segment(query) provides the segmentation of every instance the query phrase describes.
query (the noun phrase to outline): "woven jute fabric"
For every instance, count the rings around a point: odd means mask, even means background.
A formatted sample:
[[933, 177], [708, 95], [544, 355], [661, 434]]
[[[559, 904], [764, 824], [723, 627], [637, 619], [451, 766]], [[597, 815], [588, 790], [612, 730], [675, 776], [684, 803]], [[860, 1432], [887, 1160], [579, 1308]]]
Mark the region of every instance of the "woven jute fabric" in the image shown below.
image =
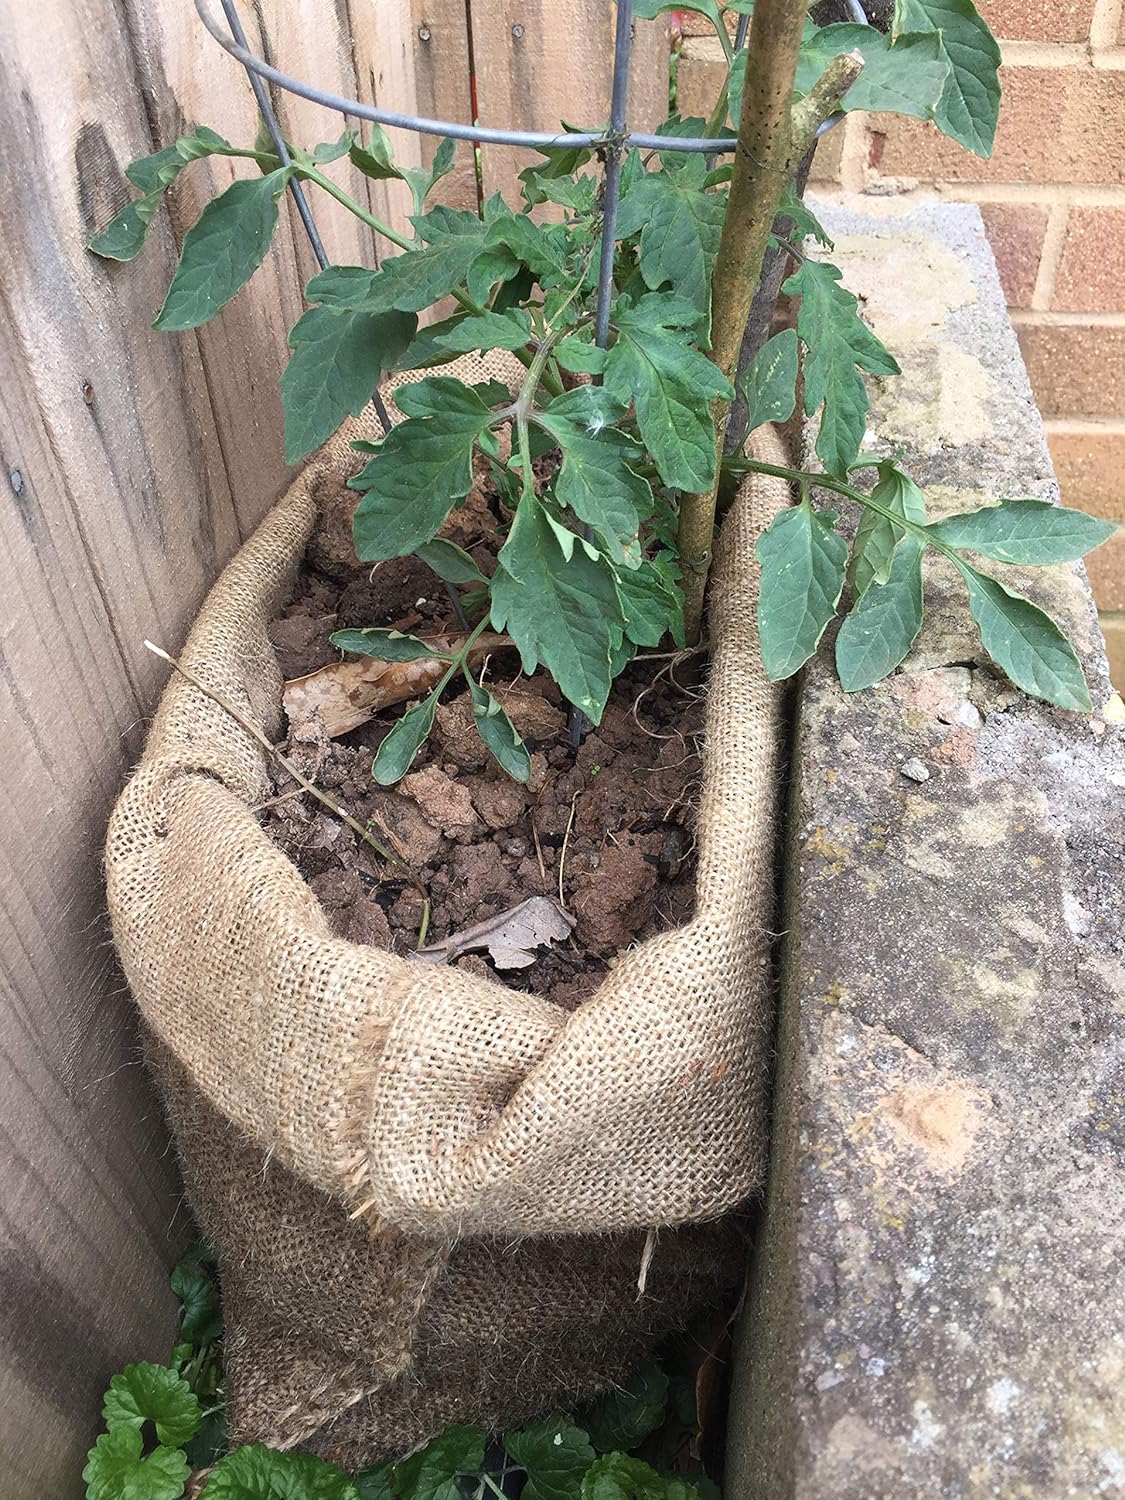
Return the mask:
[[[623, 1377], [657, 1340], [738, 1280], [744, 1252], [739, 1209], [761, 1184], [765, 1165], [774, 825], [778, 793], [778, 692], [765, 679], [757, 644], [755, 538], [787, 499], [784, 483], [754, 475], [744, 482], [721, 530], [712, 578], [705, 770], [698, 821], [698, 895], [693, 921], [625, 953], [599, 991], [574, 1012], [459, 970], [426, 965], [338, 939], [296, 868], [265, 834], [251, 809], [270, 794], [264, 754], [225, 711], [175, 674], [164, 692], [142, 759], [111, 817], [106, 856], [110, 915], [122, 964], [146, 1025], [149, 1058], [165, 1097], [194, 1211], [221, 1259], [231, 1438], [308, 1448], [352, 1467], [404, 1451], [456, 1419], [499, 1429], [544, 1410], [563, 1408]], [[288, 593], [322, 506], [339, 503], [356, 456], [340, 438], [309, 466], [217, 580], [181, 654], [186, 666], [275, 740], [282, 734], [281, 677], [265, 628]], [[498, 372], [469, 359], [451, 369], [469, 380]], [[778, 460], [777, 439], [765, 429], [753, 441]]]

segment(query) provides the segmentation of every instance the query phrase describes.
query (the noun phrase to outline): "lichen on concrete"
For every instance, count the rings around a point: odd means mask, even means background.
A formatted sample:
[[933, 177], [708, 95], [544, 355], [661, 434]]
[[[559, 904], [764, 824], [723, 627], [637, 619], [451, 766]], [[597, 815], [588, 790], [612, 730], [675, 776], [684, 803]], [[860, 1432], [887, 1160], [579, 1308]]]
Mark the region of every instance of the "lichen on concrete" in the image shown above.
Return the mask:
[[[879, 688], [849, 697], [838, 687], [828, 641], [803, 677], [794, 757], [773, 1173], [737, 1365], [727, 1492], [733, 1500], [1125, 1496], [1125, 763], [1120, 700], [1111, 696], [1100, 637], [1082, 567], [1004, 574], [1061, 619], [1080, 652], [1098, 706], [1090, 717], [1053, 710], [1016, 692], [989, 663], [968, 618], [962, 585], [939, 558], [926, 577], [928, 624], [906, 665]], [[874, 389], [872, 444], [880, 452], [905, 443], [905, 462], [937, 515], [1017, 494], [1057, 499], [1045, 441], [976, 207], [934, 204], [897, 219], [827, 207], [846, 281], [906, 370], [927, 349], [926, 380]], [[902, 773], [915, 760], [928, 775]]]

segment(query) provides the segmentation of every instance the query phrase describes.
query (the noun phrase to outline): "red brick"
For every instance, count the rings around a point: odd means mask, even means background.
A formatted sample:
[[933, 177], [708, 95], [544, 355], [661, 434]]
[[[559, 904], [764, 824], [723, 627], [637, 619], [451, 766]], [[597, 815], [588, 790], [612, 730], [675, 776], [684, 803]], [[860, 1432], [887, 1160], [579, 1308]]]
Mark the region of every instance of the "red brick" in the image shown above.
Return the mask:
[[1084, 41], [1089, 37], [1095, 0], [979, 0], [978, 8], [998, 38], [1009, 40], [1072, 42]]
[[1114, 418], [1125, 417], [1125, 329], [1077, 323], [1061, 325], [1020, 325], [1017, 330], [1039, 409], [1045, 418], [1085, 417]]
[[1101, 614], [1099, 622], [1105, 639], [1111, 682], [1119, 693], [1125, 691], [1125, 614], [1119, 613]]
[[1051, 304], [1054, 309], [1062, 311], [1125, 311], [1125, 208], [1075, 206], [1070, 209], [1062, 257], [1059, 265]]
[[982, 160], [941, 135], [934, 126], [891, 115], [872, 115], [871, 127], [883, 136], [880, 170], [884, 176], [909, 176], [923, 180], [1096, 184], [1125, 183], [1125, 72], [1081, 66], [1049, 69], [1010, 65], [1002, 70], [1004, 92], [994, 153], [990, 160]]
[[1048, 209], [1041, 205], [1009, 203], [985, 203], [980, 205], [988, 237], [994, 253], [1006, 299], [1010, 307], [1026, 308], [1030, 305], [1036, 281], [1049, 214]]
[[1125, 610], [1125, 530], [1110, 539], [1085, 559], [1095, 603], [1100, 610], [1111, 611]]
[[1048, 435], [1050, 452], [1065, 504], [1111, 520], [1125, 520], [1125, 434], [1113, 432], [1053, 430]]

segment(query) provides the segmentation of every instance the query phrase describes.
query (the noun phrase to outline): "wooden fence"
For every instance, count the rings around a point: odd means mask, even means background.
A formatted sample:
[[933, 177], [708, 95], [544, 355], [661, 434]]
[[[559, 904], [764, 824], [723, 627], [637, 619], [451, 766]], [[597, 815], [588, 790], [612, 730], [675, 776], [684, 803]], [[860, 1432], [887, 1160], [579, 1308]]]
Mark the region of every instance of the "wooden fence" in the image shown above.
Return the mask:
[[[158, 335], [149, 327], [174, 263], [176, 237], [242, 164], [219, 158], [185, 170], [139, 261], [124, 267], [97, 262], [83, 247], [126, 198], [123, 166], [202, 122], [241, 142], [255, 134], [253, 102], [242, 71], [201, 30], [189, 0], [0, 0], [0, 295], [0, 443], [5, 576], [0, 684], [5, 738], [2, 948], [7, 998], [0, 1014], [3, 1262], [0, 1322], [0, 1496], [7, 1500], [81, 1495], [80, 1472], [109, 1374], [135, 1358], [167, 1358], [174, 1325], [166, 1271], [189, 1226], [158, 1105], [139, 1064], [135, 1026], [107, 940], [99, 856], [106, 816], [141, 740], [165, 670], [141, 645], [146, 636], [175, 648], [213, 577], [284, 486], [278, 378], [312, 258], [291, 214], [266, 265], [219, 319], [192, 334]], [[252, 45], [285, 71], [393, 109], [470, 120], [472, 55], [480, 122], [529, 128], [598, 124], [607, 115], [613, 19], [611, 0], [258, 0], [241, 8]], [[637, 24], [631, 120], [650, 129], [666, 114], [668, 42], [660, 22]], [[363, 226], [319, 194], [314, 206], [328, 251], [337, 262], [376, 264], [379, 249]], [[337, 115], [285, 95], [276, 100], [288, 137], [308, 144], [340, 134]], [[343, 163], [345, 185], [394, 223], [406, 216], [400, 185], [367, 183]], [[489, 146], [480, 155], [485, 190], [509, 192], [526, 156]], [[472, 153], [462, 146], [445, 197], [471, 203], [476, 191]], [[395, 131], [400, 159], [415, 164], [437, 143]]]

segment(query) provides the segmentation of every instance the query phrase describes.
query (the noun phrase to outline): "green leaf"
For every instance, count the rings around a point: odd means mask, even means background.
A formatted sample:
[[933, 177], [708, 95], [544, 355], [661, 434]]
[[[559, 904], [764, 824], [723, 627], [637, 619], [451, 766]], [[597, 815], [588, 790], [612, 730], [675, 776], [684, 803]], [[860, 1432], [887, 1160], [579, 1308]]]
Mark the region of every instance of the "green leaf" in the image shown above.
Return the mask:
[[574, 334], [560, 340], [554, 349], [554, 356], [563, 369], [575, 373], [601, 374], [604, 370], [608, 352], [579, 334]]
[[[484, 226], [475, 215], [464, 214], [459, 218], [448, 209], [440, 220], [437, 212], [411, 220], [422, 232], [435, 234], [434, 242], [383, 261], [379, 271], [363, 273], [360, 268], [331, 268], [312, 279], [307, 289], [310, 300], [329, 300], [324, 290], [335, 296], [359, 296], [364, 275], [368, 281], [359, 305], [372, 312], [404, 311], [419, 312], [449, 293], [464, 280], [474, 262], [484, 249]], [[356, 273], [344, 279], [338, 272], [343, 271]]]
[[432, 188], [453, 169], [455, 157], [455, 141], [451, 138], [443, 138], [436, 149], [429, 170], [421, 169], [403, 168], [401, 174], [411, 187], [416, 209], [420, 209]]
[[747, 407], [747, 430], [751, 431], [766, 422], [785, 422], [791, 417], [795, 406], [798, 359], [797, 333], [792, 329], [785, 329], [768, 340], [755, 355], [742, 378], [739, 388]]
[[557, 223], [537, 224], [525, 214], [515, 214], [501, 204], [487, 225], [486, 240], [490, 248], [503, 247], [532, 272], [542, 287], [549, 288], [574, 281], [568, 271], [568, 232], [566, 226]]
[[336, 631], [330, 637], [331, 643], [343, 651], [387, 662], [405, 662], [422, 659], [452, 660], [447, 654], [435, 651], [432, 646], [412, 635], [390, 629], [369, 627]]
[[[890, 576], [895, 549], [904, 534], [904, 528], [865, 507], [858, 526], [852, 554], [852, 581], [857, 597], [861, 597], [871, 582], [885, 584]], [[905, 519], [924, 524], [926, 520], [924, 496], [915, 483], [890, 460], [883, 460], [876, 465], [880, 479], [872, 491], [872, 499]]]
[[193, 1436], [200, 1423], [200, 1404], [184, 1379], [172, 1368], [149, 1363], [138, 1363], [129, 1366], [113, 1377], [105, 1395], [102, 1415], [108, 1429], [113, 1431], [123, 1426], [131, 1426], [139, 1430], [145, 1421], [153, 1421], [159, 1442], [170, 1447], [180, 1446]]
[[402, 179], [404, 174], [394, 165], [392, 145], [381, 125], [372, 124], [370, 137], [366, 147], [354, 142], [348, 150], [349, 159], [363, 174], [375, 180]]
[[925, 544], [913, 536], [906, 536], [895, 549], [886, 581], [872, 580], [843, 621], [835, 643], [836, 666], [842, 686], [847, 693], [861, 690], [883, 679], [905, 659], [921, 628], [923, 617], [922, 559]]
[[622, 1387], [614, 1387], [601, 1396], [584, 1418], [591, 1442], [600, 1452], [627, 1451], [635, 1448], [664, 1422], [669, 1386], [668, 1376], [655, 1365], [647, 1365], [636, 1371]]
[[469, 688], [476, 728], [483, 742], [506, 774], [522, 784], [528, 782], [531, 774], [531, 759], [522, 738], [498, 701], [478, 683], [470, 679]]
[[555, 497], [595, 531], [614, 561], [625, 562], [628, 554], [639, 560], [638, 528], [652, 511], [653, 500], [649, 484], [629, 467], [644, 462], [644, 448], [614, 425], [623, 408], [602, 387], [584, 386], [556, 397], [545, 409], [532, 413], [535, 422], [553, 436], [562, 451], [562, 463], [555, 482]]
[[368, 491], [356, 509], [353, 526], [357, 557], [363, 561], [377, 561], [409, 554], [435, 535], [453, 504], [467, 496], [473, 484], [472, 455], [475, 442], [488, 427], [491, 413], [475, 390], [450, 377], [435, 377], [396, 391], [396, 402], [408, 419], [394, 426], [360, 474], [349, 481], [351, 487]]
[[414, 705], [402, 715], [379, 746], [372, 767], [374, 779], [382, 785], [393, 785], [406, 774], [417, 752], [428, 736], [433, 725], [439, 694], [435, 691], [419, 703]]
[[210, 1466], [227, 1452], [229, 1444], [226, 1410], [225, 1404], [204, 1412], [199, 1430], [186, 1446], [184, 1450], [190, 1466], [194, 1469]]
[[488, 580], [468, 553], [447, 539], [437, 537], [415, 549], [415, 554], [445, 582], [454, 585], [473, 583], [487, 584]]
[[350, 129], [346, 129], [335, 142], [327, 143], [321, 143], [315, 146], [311, 154], [313, 163], [320, 165], [329, 164], [341, 158], [349, 153], [356, 140], [356, 132]]
[[1007, 500], [969, 512], [946, 517], [931, 526], [933, 534], [949, 546], [969, 549], [982, 555], [1010, 564], [1047, 565], [1071, 562], [1081, 558], [1114, 535], [1118, 528], [1115, 523], [1099, 520], [1081, 511], [1034, 499]]
[[417, 322], [416, 315], [395, 311], [379, 314], [322, 304], [308, 309], [290, 331], [288, 341], [293, 352], [280, 380], [285, 422], [285, 461], [292, 465], [327, 441], [348, 416], [358, 416], [367, 405], [384, 372], [392, 369], [413, 338]]
[[[214, 154], [240, 156], [243, 152], [229, 143], [223, 136], [206, 126], [197, 126], [195, 131], [178, 139], [173, 149], [185, 163], [197, 159], [201, 159]], [[272, 152], [273, 148], [266, 135], [267, 151]]]
[[148, 194], [167, 189], [188, 162], [177, 144], [132, 162], [125, 170], [126, 178], [143, 193]]
[[762, 655], [769, 679], [775, 681], [792, 675], [813, 655], [826, 627], [833, 616], [844, 585], [848, 550], [845, 541], [834, 532], [832, 512], [815, 512], [807, 501], [781, 511], [757, 543], [756, 554], [762, 569], [758, 613]]
[[894, 32], [938, 32], [941, 52], [950, 70], [935, 114], [936, 124], [945, 134], [983, 158], [991, 157], [999, 112], [1001, 89], [999, 78], [1000, 50], [987, 24], [969, 0], [895, 0]]
[[586, 1473], [582, 1483], [581, 1500], [665, 1500], [665, 1482], [658, 1473], [641, 1461], [619, 1453], [611, 1453], [596, 1460]]
[[259, 1443], [242, 1447], [219, 1461], [207, 1479], [200, 1500], [358, 1500], [356, 1488], [348, 1477], [334, 1465], [309, 1454], [275, 1451]]
[[433, 342], [436, 347], [452, 354], [499, 349], [514, 350], [523, 348], [531, 339], [531, 325], [529, 315], [521, 309], [513, 309], [502, 314], [491, 311], [458, 319], [449, 319], [440, 333], [435, 332]]
[[982, 642], [989, 655], [1017, 687], [1029, 694], [1065, 709], [1087, 712], [1092, 708], [1090, 695], [1077, 655], [1055, 621], [1029, 600], [957, 558], [958, 567], [968, 586], [970, 609], [980, 631]]
[[317, 274], [306, 284], [305, 297], [312, 303], [321, 303], [336, 307], [362, 309], [376, 297], [372, 289], [378, 286], [379, 272], [362, 267], [344, 266], [329, 266]]
[[184, 238], [179, 263], [154, 327], [163, 331], [184, 331], [204, 324], [238, 293], [261, 263], [269, 247], [278, 219], [278, 201], [290, 174], [287, 167], [257, 178], [238, 180], [208, 205]]
[[454, 1425], [447, 1428], [424, 1449], [395, 1466], [394, 1483], [402, 1500], [461, 1500], [461, 1491], [455, 1480], [457, 1475], [478, 1473], [484, 1463], [484, 1439], [478, 1428]]
[[621, 404], [635, 403], [639, 431], [665, 484], [692, 493], [705, 493], [714, 481], [717, 462], [716, 437], [709, 407], [712, 397], [732, 398], [732, 387], [715, 365], [690, 344], [691, 334], [681, 330], [693, 328], [697, 310], [681, 298], [665, 293], [648, 293], [634, 307], [618, 302], [611, 316], [618, 330], [618, 340], [609, 352], [605, 369], [605, 387]]
[[166, 190], [187, 163], [175, 145], [134, 161], [125, 170], [126, 178], [145, 195], [127, 204], [89, 244], [88, 249], [103, 258], [126, 262], [134, 259], [144, 244], [150, 224]]
[[217, 1289], [211, 1274], [185, 1256], [171, 1272], [170, 1285], [173, 1292], [181, 1301], [180, 1327], [182, 1336], [194, 1344], [205, 1345], [218, 1339], [222, 1332], [222, 1316]]
[[599, 723], [611, 685], [610, 659], [623, 633], [624, 621], [612, 568], [597, 550], [552, 521], [542, 503], [530, 493], [522, 498], [492, 581], [492, 622], [498, 631], [508, 630], [520, 651], [523, 669], [529, 676], [542, 660], [566, 697], [595, 723]]
[[142, 1458], [143, 1440], [139, 1427], [120, 1427], [115, 1430], [103, 1433], [89, 1452], [82, 1476], [87, 1485], [86, 1500], [178, 1500], [183, 1494], [190, 1473], [185, 1453], [178, 1447], [159, 1446]]
[[710, 21], [717, 31], [722, 31], [726, 35], [719, 6], [714, 0], [685, 0], [685, 4], [679, 0], [634, 0], [632, 11], [634, 18], [654, 20], [660, 14], [671, 11], [688, 11], [703, 15]]
[[793, 224], [793, 233], [798, 239], [813, 238], [825, 248], [832, 249], [834, 243], [816, 217], [807, 206], [804, 201], [796, 196], [793, 185], [789, 184], [785, 189], [779, 202], [777, 219], [788, 220]]
[[561, 1417], [551, 1417], [504, 1436], [504, 1446], [515, 1462], [527, 1470], [527, 1478], [521, 1500], [578, 1500], [581, 1478], [595, 1458], [594, 1450], [584, 1432]]
[[353, 1480], [359, 1500], [399, 1500], [392, 1483], [394, 1464], [389, 1462], [378, 1466], [365, 1469], [356, 1474]]
[[727, 195], [702, 190], [706, 167], [702, 156], [688, 156], [679, 170], [645, 173], [621, 201], [617, 229], [618, 238], [628, 238], [640, 231], [639, 264], [644, 283], [654, 291], [666, 283], [695, 307], [705, 337], [709, 328], [711, 272], [720, 239]]
[[857, 298], [839, 284], [841, 271], [825, 262], [806, 261], [783, 285], [785, 294], [800, 296], [796, 329], [807, 350], [804, 371], [804, 408], [810, 416], [824, 403], [816, 449], [830, 474], [843, 478], [858, 453], [864, 435], [869, 401], [861, 370], [884, 376], [900, 373], [898, 364], [859, 316]]
[[653, 647], [658, 646], [666, 634], [671, 634], [680, 644], [683, 630], [682, 609], [682, 594], [658, 569], [652, 562], [645, 560], [636, 569], [617, 569], [616, 581], [624, 612], [626, 638], [636, 646]]
[[820, 28], [806, 39], [802, 45], [795, 85], [798, 94], [807, 94], [834, 58], [857, 49], [866, 61], [861, 73], [842, 99], [843, 110], [891, 111], [919, 119], [933, 119], [949, 76], [949, 63], [943, 54], [941, 39], [928, 25], [919, 28], [922, 34], [898, 35], [894, 40], [870, 25], [843, 23]]

